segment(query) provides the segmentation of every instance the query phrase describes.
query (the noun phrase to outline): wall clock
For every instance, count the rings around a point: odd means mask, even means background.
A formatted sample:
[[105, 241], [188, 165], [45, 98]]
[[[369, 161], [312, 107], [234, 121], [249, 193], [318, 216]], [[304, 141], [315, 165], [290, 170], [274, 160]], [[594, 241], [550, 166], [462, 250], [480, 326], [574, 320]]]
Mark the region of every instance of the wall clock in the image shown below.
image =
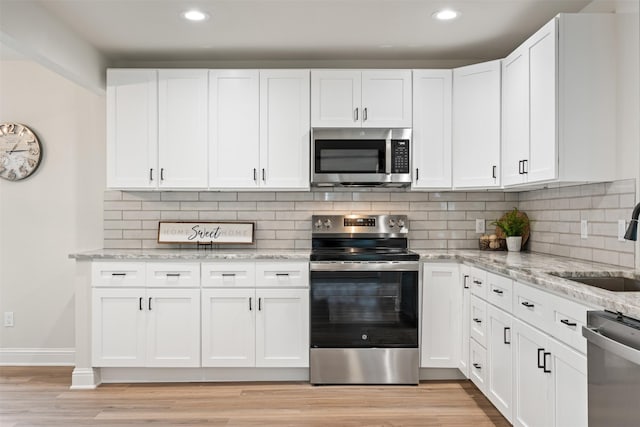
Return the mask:
[[0, 177], [12, 181], [17, 181], [26, 178], [35, 172], [41, 162], [42, 156], [42, 152], [40, 143], [34, 132], [26, 126], [21, 124], [8, 122], [0, 124]]

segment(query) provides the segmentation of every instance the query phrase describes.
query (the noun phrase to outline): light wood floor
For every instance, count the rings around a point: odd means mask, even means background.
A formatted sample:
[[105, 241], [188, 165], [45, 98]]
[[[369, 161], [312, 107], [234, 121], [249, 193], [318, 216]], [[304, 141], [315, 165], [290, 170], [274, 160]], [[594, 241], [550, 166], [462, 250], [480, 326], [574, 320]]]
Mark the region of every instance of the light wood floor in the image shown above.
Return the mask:
[[479, 391], [468, 381], [448, 381], [424, 382], [417, 386], [312, 386], [306, 383], [200, 383], [178, 384], [108, 384], [91, 391], [69, 391], [71, 367], [0, 367], [0, 427], [27, 426], [119, 426], [151, 423], [157, 425], [310, 426], [457, 426], [461, 427], [508, 426], [507, 422]]

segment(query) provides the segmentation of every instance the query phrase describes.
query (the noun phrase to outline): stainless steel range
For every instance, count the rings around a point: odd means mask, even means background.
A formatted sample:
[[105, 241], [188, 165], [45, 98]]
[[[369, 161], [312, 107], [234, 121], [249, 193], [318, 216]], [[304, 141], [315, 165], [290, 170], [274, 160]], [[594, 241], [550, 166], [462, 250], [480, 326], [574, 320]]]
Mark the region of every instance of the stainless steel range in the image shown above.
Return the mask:
[[407, 250], [408, 220], [404, 215], [353, 215], [335, 216], [321, 215], [313, 217], [311, 264], [310, 341], [310, 380], [312, 384], [417, 384], [419, 380], [418, 316], [418, 287], [419, 255]]

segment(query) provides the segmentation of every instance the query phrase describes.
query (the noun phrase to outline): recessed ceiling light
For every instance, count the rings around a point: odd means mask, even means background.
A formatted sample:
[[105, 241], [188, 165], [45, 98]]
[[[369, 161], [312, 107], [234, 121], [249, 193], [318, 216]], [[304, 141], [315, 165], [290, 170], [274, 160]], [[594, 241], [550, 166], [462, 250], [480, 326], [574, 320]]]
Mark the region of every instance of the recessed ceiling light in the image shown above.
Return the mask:
[[457, 11], [450, 9], [444, 9], [434, 13], [432, 16], [434, 19], [443, 20], [451, 20], [456, 18], [460, 15]]
[[210, 15], [207, 13], [195, 9], [191, 9], [182, 13], [182, 17], [190, 21], [203, 21], [208, 19]]

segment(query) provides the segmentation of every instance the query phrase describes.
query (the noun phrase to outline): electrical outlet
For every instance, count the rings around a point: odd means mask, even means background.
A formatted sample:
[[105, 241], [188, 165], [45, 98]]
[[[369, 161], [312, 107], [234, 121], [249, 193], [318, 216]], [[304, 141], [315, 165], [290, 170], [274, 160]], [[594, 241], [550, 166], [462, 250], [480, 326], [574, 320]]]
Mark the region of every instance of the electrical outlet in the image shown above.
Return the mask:
[[626, 232], [626, 222], [624, 219], [620, 219], [619, 221], [618, 219], [618, 240], [621, 241], [625, 241], [624, 236]]
[[475, 229], [476, 233], [485, 233], [485, 220], [483, 219], [476, 219], [476, 224]]
[[581, 220], [580, 225], [581, 238], [583, 239], [587, 239], [588, 237], [588, 224], [587, 220]]
[[14, 325], [14, 313], [12, 312], [5, 312], [4, 315], [4, 326], [7, 327], [13, 327]]

